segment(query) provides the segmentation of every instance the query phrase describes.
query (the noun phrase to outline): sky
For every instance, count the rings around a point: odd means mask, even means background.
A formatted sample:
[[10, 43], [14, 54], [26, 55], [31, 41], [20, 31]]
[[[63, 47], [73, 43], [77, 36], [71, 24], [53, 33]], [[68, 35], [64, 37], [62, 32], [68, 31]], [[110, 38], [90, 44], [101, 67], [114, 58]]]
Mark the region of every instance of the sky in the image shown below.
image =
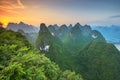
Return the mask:
[[37, 26], [39, 26], [41, 22], [42, 23], [46, 23], [47, 25], [52, 24], [56, 24], [60, 25], [65, 24], [74, 24], [78, 22], [83, 25], [87, 24], [90, 25], [101, 25], [105, 26], [114, 25], [120, 25], [120, 0], [0, 0], [0, 23], [1, 21], [4, 25], [5, 26], [10, 22], [12, 22], [19, 23], [20, 21]]

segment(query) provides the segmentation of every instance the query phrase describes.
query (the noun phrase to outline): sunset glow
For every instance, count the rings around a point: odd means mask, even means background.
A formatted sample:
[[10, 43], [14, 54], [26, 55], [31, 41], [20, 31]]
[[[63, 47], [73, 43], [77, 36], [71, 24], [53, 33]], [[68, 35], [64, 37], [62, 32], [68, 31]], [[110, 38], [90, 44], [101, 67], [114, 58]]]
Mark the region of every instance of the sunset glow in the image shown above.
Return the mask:
[[74, 23], [79, 22], [82, 24], [99, 25], [114, 25], [112, 24], [120, 25], [119, 20], [120, 22], [120, 18], [119, 16], [114, 18], [111, 16], [115, 16], [120, 15], [120, 7], [119, 5], [120, 1], [118, 0], [110, 0], [112, 1], [106, 0], [97, 1], [91, 0], [55, 0], [0, 0], [0, 22], [2, 22], [5, 26], [10, 22], [14, 22], [19, 23], [17, 22], [23, 21], [23, 22], [37, 26], [39, 26], [39, 24], [43, 22], [47, 24], [76, 24]]

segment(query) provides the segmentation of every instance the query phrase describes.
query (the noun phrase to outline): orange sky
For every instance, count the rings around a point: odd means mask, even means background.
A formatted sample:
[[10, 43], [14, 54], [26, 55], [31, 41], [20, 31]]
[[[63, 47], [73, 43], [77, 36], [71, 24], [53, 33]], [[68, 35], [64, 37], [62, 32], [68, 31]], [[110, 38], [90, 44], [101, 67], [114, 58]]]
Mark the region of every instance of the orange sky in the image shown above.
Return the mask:
[[[37, 5], [28, 4], [24, 2], [24, 5], [22, 2], [26, 0], [0, 0], [0, 4], [3, 4], [1, 5], [0, 6], [0, 20], [4, 25], [5, 27], [9, 22], [13, 22], [20, 23], [18, 22], [22, 21], [26, 23], [34, 25], [39, 26], [39, 24], [43, 22], [47, 24], [59, 24], [57, 25], [61, 24], [60, 25], [65, 23], [66, 24], [70, 24], [74, 23], [73, 24], [79, 21], [82, 23], [83, 23], [88, 20], [84, 18], [81, 19], [83, 20], [80, 20], [78, 19], [82, 17], [75, 17], [70, 14], [67, 14], [69, 13], [62, 11], [64, 12], [60, 12], [60, 11], [53, 8], [52, 9], [47, 6], [41, 4], [39, 5], [35, 4]], [[31, 0], [27, 0], [25, 1], [29, 1]], [[68, 15], [70, 16], [65, 16]]]
[[5, 26], [10, 22], [12, 22], [19, 23], [20, 21], [37, 26], [39, 26], [39, 24], [45, 22], [43, 23], [50, 24], [59, 24], [57, 25], [66, 24], [76, 24], [74, 23], [79, 22], [82, 24], [91, 24], [91, 23], [100, 25], [99, 24], [103, 25], [108, 24], [117, 24], [120, 19], [116, 17], [115, 18], [109, 17], [111, 16], [118, 15], [118, 16], [119, 18], [119, 11], [120, 13], [119, 7], [120, 7], [117, 1], [114, 5], [113, 3], [116, 2], [113, 0], [114, 2], [111, 2], [108, 6], [108, 2], [103, 1], [105, 0], [99, 0], [102, 2], [94, 2], [96, 3], [89, 1], [91, 0], [82, 1], [84, 0], [0, 0], [0, 23], [1, 21], [4, 25]]
[[23, 5], [21, 2], [21, 0], [1, 0], [0, 3], [1, 4], [3, 5], [0, 5], [0, 20], [4, 25], [5, 26], [10, 22], [16, 22], [17, 23], [21, 21], [28, 23], [31, 23], [36, 25], [38, 22], [36, 21], [38, 20], [34, 18], [36, 17], [29, 15], [31, 14], [28, 9], [28, 7]]
[[[3, 5], [0, 5], [0, 20], [4, 25], [5, 27], [9, 22], [13, 22], [20, 23], [18, 22], [22, 21], [26, 23], [34, 25], [39, 26], [39, 24], [43, 22], [47, 24], [55, 24], [55, 23], [59, 24], [68, 23], [66, 22], [72, 23], [72, 21], [68, 21], [69, 17], [68, 16], [64, 16], [64, 14], [62, 14], [58, 12], [51, 9], [49, 9], [41, 5], [42, 6], [36, 6], [26, 5], [22, 3], [22, 0], [1, 0], [0, 3], [1, 4]], [[73, 18], [72, 20], [74, 21], [75, 19]], [[63, 15], [64, 17], [64, 18], [63, 20]]]

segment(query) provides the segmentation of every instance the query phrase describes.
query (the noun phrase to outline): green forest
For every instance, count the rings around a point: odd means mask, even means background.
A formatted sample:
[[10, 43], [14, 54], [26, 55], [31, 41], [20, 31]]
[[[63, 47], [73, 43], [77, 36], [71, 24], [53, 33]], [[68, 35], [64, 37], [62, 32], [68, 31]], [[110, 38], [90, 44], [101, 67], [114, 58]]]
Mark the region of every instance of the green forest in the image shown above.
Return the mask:
[[26, 38], [26, 37], [17, 32], [14, 32], [10, 30], [5, 30], [4, 28], [0, 27], [0, 80], [83, 80], [81, 75], [76, 73], [69, 70], [62, 71], [57, 64], [53, 62], [38, 50], [33, 47]]
[[90, 26], [87, 25], [83, 26], [78, 23], [73, 27], [69, 27], [69, 29], [66, 25], [62, 25], [58, 30], [54, 25], [46, 26], [43, 22], [40, 26], [40, 30], [37, 35], [36, 39], [31, 39], [34, 41], [28, 40], [31, 38], [29, 33], [26, 36], [25, 32], [23, 35], [23, 31], [19, 32], [15, 32], [11, 30], [7, 30], [1, 26], [0, 27], [0, 80], [120, 80], [120, 53], [113, 44], [109, 43], [107, 43], [105, 39], [100, 32], [96, 30], [92, 30]]

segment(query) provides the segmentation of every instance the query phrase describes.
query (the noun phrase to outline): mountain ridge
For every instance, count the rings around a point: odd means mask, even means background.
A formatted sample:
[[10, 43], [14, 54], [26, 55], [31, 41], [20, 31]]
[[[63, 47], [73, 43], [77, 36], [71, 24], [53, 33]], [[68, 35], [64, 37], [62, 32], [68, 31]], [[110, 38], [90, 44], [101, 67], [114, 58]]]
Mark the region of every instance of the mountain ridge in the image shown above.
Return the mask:
[[26, 33], [37, 33], [39, 30], [40, 29], [32, 25], [29, 25], [23, 22], [15, 23], [11, 23], [13, 22], [9, 23], [8, 24], [6, 28], [8, 30], [12, 30], [16, 32], [19, 30], [22, 30]]

